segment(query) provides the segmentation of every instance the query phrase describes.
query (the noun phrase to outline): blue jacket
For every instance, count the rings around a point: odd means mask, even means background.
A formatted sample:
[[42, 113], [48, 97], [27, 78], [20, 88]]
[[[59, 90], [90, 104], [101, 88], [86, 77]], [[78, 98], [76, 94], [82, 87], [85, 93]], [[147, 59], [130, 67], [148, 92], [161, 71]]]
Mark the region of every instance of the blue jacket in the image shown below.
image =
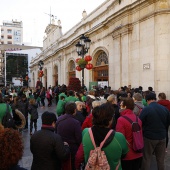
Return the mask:
[[139, 117], [140, 118], [142, 122], [143, 132], [143, 136], [149, 139], [154, 140], [161, 140], [166, 138], [167, 128], [169, 126], [170, 122], [170, 113], [165, 107], [161, 105], [156, 102], [153, 102], [151, 103], [143, 109]]

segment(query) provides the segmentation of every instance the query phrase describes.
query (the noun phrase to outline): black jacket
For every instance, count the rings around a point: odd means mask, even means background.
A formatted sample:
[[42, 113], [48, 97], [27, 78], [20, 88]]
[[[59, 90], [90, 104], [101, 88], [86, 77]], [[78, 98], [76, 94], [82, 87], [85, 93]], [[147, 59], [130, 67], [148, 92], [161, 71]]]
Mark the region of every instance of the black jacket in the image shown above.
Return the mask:
[[22, 101], [18, 102], [19, 108], [18, 106], [18, 110], [22, 112], [23, 115], [27, 117], [28, 115], [28, 107], [29, 103], [27, 99], [25, 100], [20, 100]]
[[166, 138], [167, 128], [169, 127], [170, 121], [170, 113], [167, 108], [161, 105], [156, 102], [151, 102], [147, 107], [143, 108], [142, 112], [140, 114], [139, 118], [140, 118], [142, 122], [143, 134], [144, 137], [153, 140], [162, 140]]
[[69, 155], [70, 151], [69, 147], [63, 144], [63, 142], [60, 136], [59, 135], [54, 133], [54, 129], [52, 128], [43, 128], [39, 131], [38, 131], [32, 135], [30, 142], [30, 149], [33, 155], [33, 160], [31, 170], [48, 170], [46, 169], [53, 170], [60, 170], [61, 168], [61, 161], [67, 159]]
[[38, 105], [36, 104], [32, 105], [31, 103], [28, 107], [28, 111], [31, 116], [32, 121], [33, 120], [38, 119], [38, 110], [37, 112]]
[[18, 165], [11, 167], [10, 170], [28, 170], [24, 168], [23, 168]]

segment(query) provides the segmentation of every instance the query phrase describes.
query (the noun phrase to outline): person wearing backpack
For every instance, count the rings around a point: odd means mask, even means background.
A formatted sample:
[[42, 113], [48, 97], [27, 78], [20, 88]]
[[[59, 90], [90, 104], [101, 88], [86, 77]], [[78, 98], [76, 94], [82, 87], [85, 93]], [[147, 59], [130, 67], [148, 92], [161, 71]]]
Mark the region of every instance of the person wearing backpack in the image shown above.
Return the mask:
[[144, 106], [142, 102], [142, 98], [143, 98], [141, 94], [139, 93], [135, 93], [133, 96], [134, 103], [135, 105], [133, 111], [137, 116], [139, 116], [141, 112], [144, 107]]
[[[134, 106], [134, 102], [132, 98], [121, 98], [120, 107], [123, 111], [120, 113], [121, 115], [118, 119], [116, 127], [116, 131], [122, 133], [125, 137], [128, 144], [129, 151], [126, 156], [126, 157], [122, 159], [122, 169], [125, 170], [139, 170], [141, 165], [143, 153], [141, 149], [140, 152], [135, 151], [134, 148], [134, 143], [135, 141], [132, 130], [132, 123], [131, 123], [126, 119], [130, 119], [133, 122], [137, 122], [138, 126], [139, 124], [140, 131], [139, 131], [141, 135], [142, 135], [142, 123], [140, 119], [133, 113]], [[142, 137], [144, 136], [140, 136], [142, 139], [144, 138]], [[139, 141], [143, 143], [143, 140], [142, 141]]]
[[[125, 157], [128, 151], [128, 149], [125, 137], [120, 133], [110, 129], [111, 123], [112, 125], [113, 119], [114, 107], [109, 103], [105, 103], [103, 104], [95, 107], [92, 112], [93, 116], [93, 124], [92, 128], [87, 129], [89, 128], [84, 129], [83, 134], [83, 140], [82, 140], [84, 156], [85, 164], [85, 170], [89, 170], [93, 168], [97, 168], [98, 170], [102, 170], [107, 168], [109, 170], [122, 170], [121, 165], [121, 157]], [[101, 159], [95, 163], [93, 162], [93, 158], [97, 157], [101, 152]], [[95, 154], [96, 148], [96, 146], [98, 151], [98, 155]], [[80, 158], [81, 160], [81, 155]]]
[[2, 97], [1, 95], [0, 97], [0, 123], [6, 128], [14, 128], [14, 121], [13, 119], [11, 106], [7, 103], [5, 103], [5, 101]]

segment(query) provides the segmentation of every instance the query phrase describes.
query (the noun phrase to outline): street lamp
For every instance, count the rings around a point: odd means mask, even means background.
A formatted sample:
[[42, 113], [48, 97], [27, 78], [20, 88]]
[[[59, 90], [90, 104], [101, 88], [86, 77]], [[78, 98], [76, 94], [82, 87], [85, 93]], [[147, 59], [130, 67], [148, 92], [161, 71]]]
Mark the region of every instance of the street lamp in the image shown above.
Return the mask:
[[43, 68], [44, 63], [43, 62], [41, 59], [38, 63], [39, 69], [40, 70], [44, 69]]
[[[82, 34], [78, 42], [75, 46], [76, 46], [76, 51], [79, 57], [80, 56], [81, 56], [83, 60], [82, 61], [84, 60], [84, 57], [87, 52], [88, 54], [88, 51], [90, 47], [90, 44], [91, 40], [87, 37], [83, 35], [85, 34]], [[85, 63], [83, 64], [81, 64], [80, 67], [82, 71], [82, 86], [84, 89], [84, 69], [86, 65]]]
[[42, 88], [42, 79], [43, 73], [42, 68], [43, 70], [44, 63], [41, 59], [38, 63], [39, 70], [39, 74], [41, 85], [40, 85]]

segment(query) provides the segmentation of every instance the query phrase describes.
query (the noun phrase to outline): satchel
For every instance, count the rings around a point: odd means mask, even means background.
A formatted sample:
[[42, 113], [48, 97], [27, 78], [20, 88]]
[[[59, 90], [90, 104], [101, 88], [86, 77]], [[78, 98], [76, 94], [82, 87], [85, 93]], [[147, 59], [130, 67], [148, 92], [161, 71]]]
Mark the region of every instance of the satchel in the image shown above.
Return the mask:
[[14, 128], [15, 126], [14, 121], [11, 114], [10, 115], [9, 106], [7, 103], [6, 105], [7, 109], [6, 107], [6, 112], [2, 120], [2, 124], [4, 127], [5, 128]]

